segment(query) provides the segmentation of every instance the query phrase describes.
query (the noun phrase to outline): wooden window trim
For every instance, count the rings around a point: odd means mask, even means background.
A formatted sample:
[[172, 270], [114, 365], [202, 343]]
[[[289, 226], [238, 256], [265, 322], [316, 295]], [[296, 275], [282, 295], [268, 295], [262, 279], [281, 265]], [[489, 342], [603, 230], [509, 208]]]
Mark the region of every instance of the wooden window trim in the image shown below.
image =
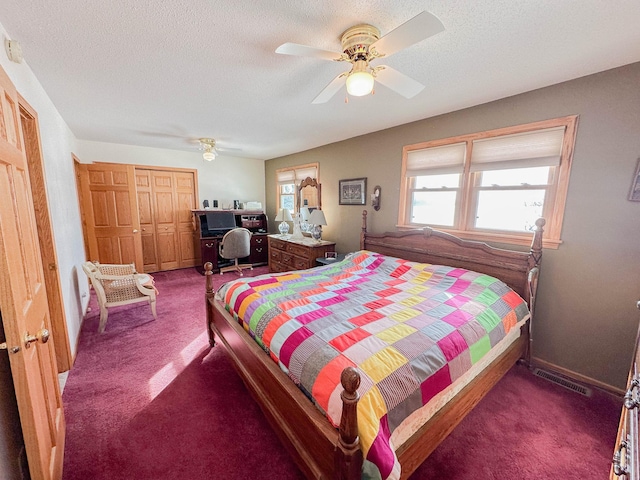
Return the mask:
[[404, 230], [422, 228], [426, 225], [412, 224], [407, 221], [410, 210], [410, 178], [406, 176], [407, 168], [407, 155], [411, 151], [457, 143], [466, 142], [467, 146], [459, 202], [456, 207], [456, 228], [437, 228], [467, 239], [521, 245], [528, 245], [533, 234], [489, 231], [471, 228], [473, 213], [475, 207], [473, 177], [470, 171], [470, 160], [474, 141], [481, 139], [564, 126], [566, 130], [564, 135], [560, 163], [555, 172], [555, 184], [548, 189], [549, 199], [545, 201], [545, 211], [550, 213], [545, 217], [546, 222], [543, 243], [544, 248], [558, 248], [561, 243], [561, 228], [567, 199], [569, 180], [573, 158], [578, 120], [578, 114], [563, 117], [514, 126], [407, 145], [403, 147], [401, 174], [400, 196], [397, 227]]

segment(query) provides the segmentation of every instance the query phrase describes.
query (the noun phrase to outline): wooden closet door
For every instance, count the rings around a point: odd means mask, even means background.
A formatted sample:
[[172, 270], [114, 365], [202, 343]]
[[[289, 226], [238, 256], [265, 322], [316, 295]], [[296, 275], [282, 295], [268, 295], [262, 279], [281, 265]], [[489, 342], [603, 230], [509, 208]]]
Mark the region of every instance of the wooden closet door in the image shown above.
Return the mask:
[[136, 169], [136, 188], [138, 199], [138, 207], [141, 231], [141, 236], [143, 255], [144, 272], [154, 272], [160, 270], [157, 252], [155, 217], [154, 199], [153, 199], [151, 174], [149, 170]]
[[94, 164], [78, 164], [81, 189], [81, 199], [86, 217], [87, 237], [89, 241], [89, 260], [118, 264], [134, 263], [139, 272], [143, 272], [143, 260], [139, 218], [135, 180], [135, 170], [133, 166], [124, 164], [96, 163]]
[[192, 211], [197, 205], [195, 181], [195, 176], [193, 172], [175, 172], [176, 197], [178, 206], [177, 219], [178, 245], [179, 255], [179, 264], [180, 268], [194, 267], [197, 263], [197, 254], [194, 244], [194, 219]]
[[150, 172], [152, 181], [152, 189], [155, 209], [156, 238], [158, 249], [158, 262], [159, 270], [169, 270], [179, 268], [179, 257], [177, 228], [178, 206], [174, 193], [175, 187], [175, 182], [174, 173], [169, 171], [157, 171], [153, 170]]

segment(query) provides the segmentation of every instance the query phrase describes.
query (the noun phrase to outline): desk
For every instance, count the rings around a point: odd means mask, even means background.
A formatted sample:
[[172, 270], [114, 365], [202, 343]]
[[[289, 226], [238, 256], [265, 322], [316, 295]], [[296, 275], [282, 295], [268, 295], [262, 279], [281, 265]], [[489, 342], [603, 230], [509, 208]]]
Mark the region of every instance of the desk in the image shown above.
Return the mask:
[[[193, 210], [195, 251], [198, 256], [196, 267], [200, 274], [204, 274], [203, 265], [207, 262], [211, 262], [213, 266], [213, 271], [217, 272], [221, 266], [233, 263], [220, 258], [218, 251], [223, 234], [212, 234], [207, 225], [207, 213], [224, 213], [229, 211], [215, 210]], [[252, 233], [250, 247], [250, 256], [245, 259], [241, 259], [239, 263], [250, 263], [255, 266], [268, 264], [266, 224], [266, 217], [262, 211], [247, 211], [233, 210], [235, 226], [249, 229]]]
[[335, 251], [335, 242], [323, 241], [325, 240], [317, 241], [306, 237], [300, 240], [292, 240], [289, 235], [268, 235], [269, 267], [269, 272], [280, 272], [312, 268], [316, 266], [316, 258], [324, 256], [326, 252], [331, 252]]

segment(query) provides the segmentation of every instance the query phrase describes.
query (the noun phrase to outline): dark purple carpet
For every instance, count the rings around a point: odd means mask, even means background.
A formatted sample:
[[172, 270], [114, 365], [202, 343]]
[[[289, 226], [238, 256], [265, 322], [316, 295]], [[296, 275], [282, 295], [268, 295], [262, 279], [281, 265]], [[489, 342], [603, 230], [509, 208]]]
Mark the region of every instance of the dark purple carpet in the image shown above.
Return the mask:
[[[69, 375], [63, 396], [67, 425], [63, 480], [242, 479], [254, 478], [287, 479], [302, 478], [237, 375], [221, 346], [209, 350], [204, 317], [204, 278], [192, 268], [154, 274], [158, 291], [158, 320], [154, 322], [148, 304], [112, 308], [104, 335], [97, 334], [99, 312], [92, 292], [90, 311], [83, 324], [76, 363]], [[413, 475], [411, 479], [496, 479], [541, 480], [606, 479], [615, 439], [621, 401], [600, 393], [589, 399], [531, 375], [524, 367], [514, 367]], [[213, 276], [216, 284], [235, 278], [235, 273]], [[244, 275], [266, 273], [265, 266]]]

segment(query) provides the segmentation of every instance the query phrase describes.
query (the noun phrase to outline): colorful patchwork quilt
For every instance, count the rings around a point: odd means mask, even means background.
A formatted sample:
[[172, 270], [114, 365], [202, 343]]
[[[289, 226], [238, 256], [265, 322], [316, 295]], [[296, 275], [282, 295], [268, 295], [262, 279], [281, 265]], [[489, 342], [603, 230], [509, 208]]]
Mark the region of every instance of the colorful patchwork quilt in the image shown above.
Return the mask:
[[358, 427], [365, 463], [366, 477], [395, 479], [400, 477], [400, 468], [390, 437], [395, 428], [409, 415], [462, 375], [477, 362], [519, 322], [530, 315], [526, 303], [504, 283], [490, 276], [458, 268], [412, 262], [367, 251], [360, 251], [335, 264], [306, 270], [241, 279], [222, 285], [217, 296], [233, 316], [280, 367], [325, 414], [334, 426], [339, 426], [342, 406], [340, 374], [347, 365], [357, 368], [361, 376], [358, 409]]

